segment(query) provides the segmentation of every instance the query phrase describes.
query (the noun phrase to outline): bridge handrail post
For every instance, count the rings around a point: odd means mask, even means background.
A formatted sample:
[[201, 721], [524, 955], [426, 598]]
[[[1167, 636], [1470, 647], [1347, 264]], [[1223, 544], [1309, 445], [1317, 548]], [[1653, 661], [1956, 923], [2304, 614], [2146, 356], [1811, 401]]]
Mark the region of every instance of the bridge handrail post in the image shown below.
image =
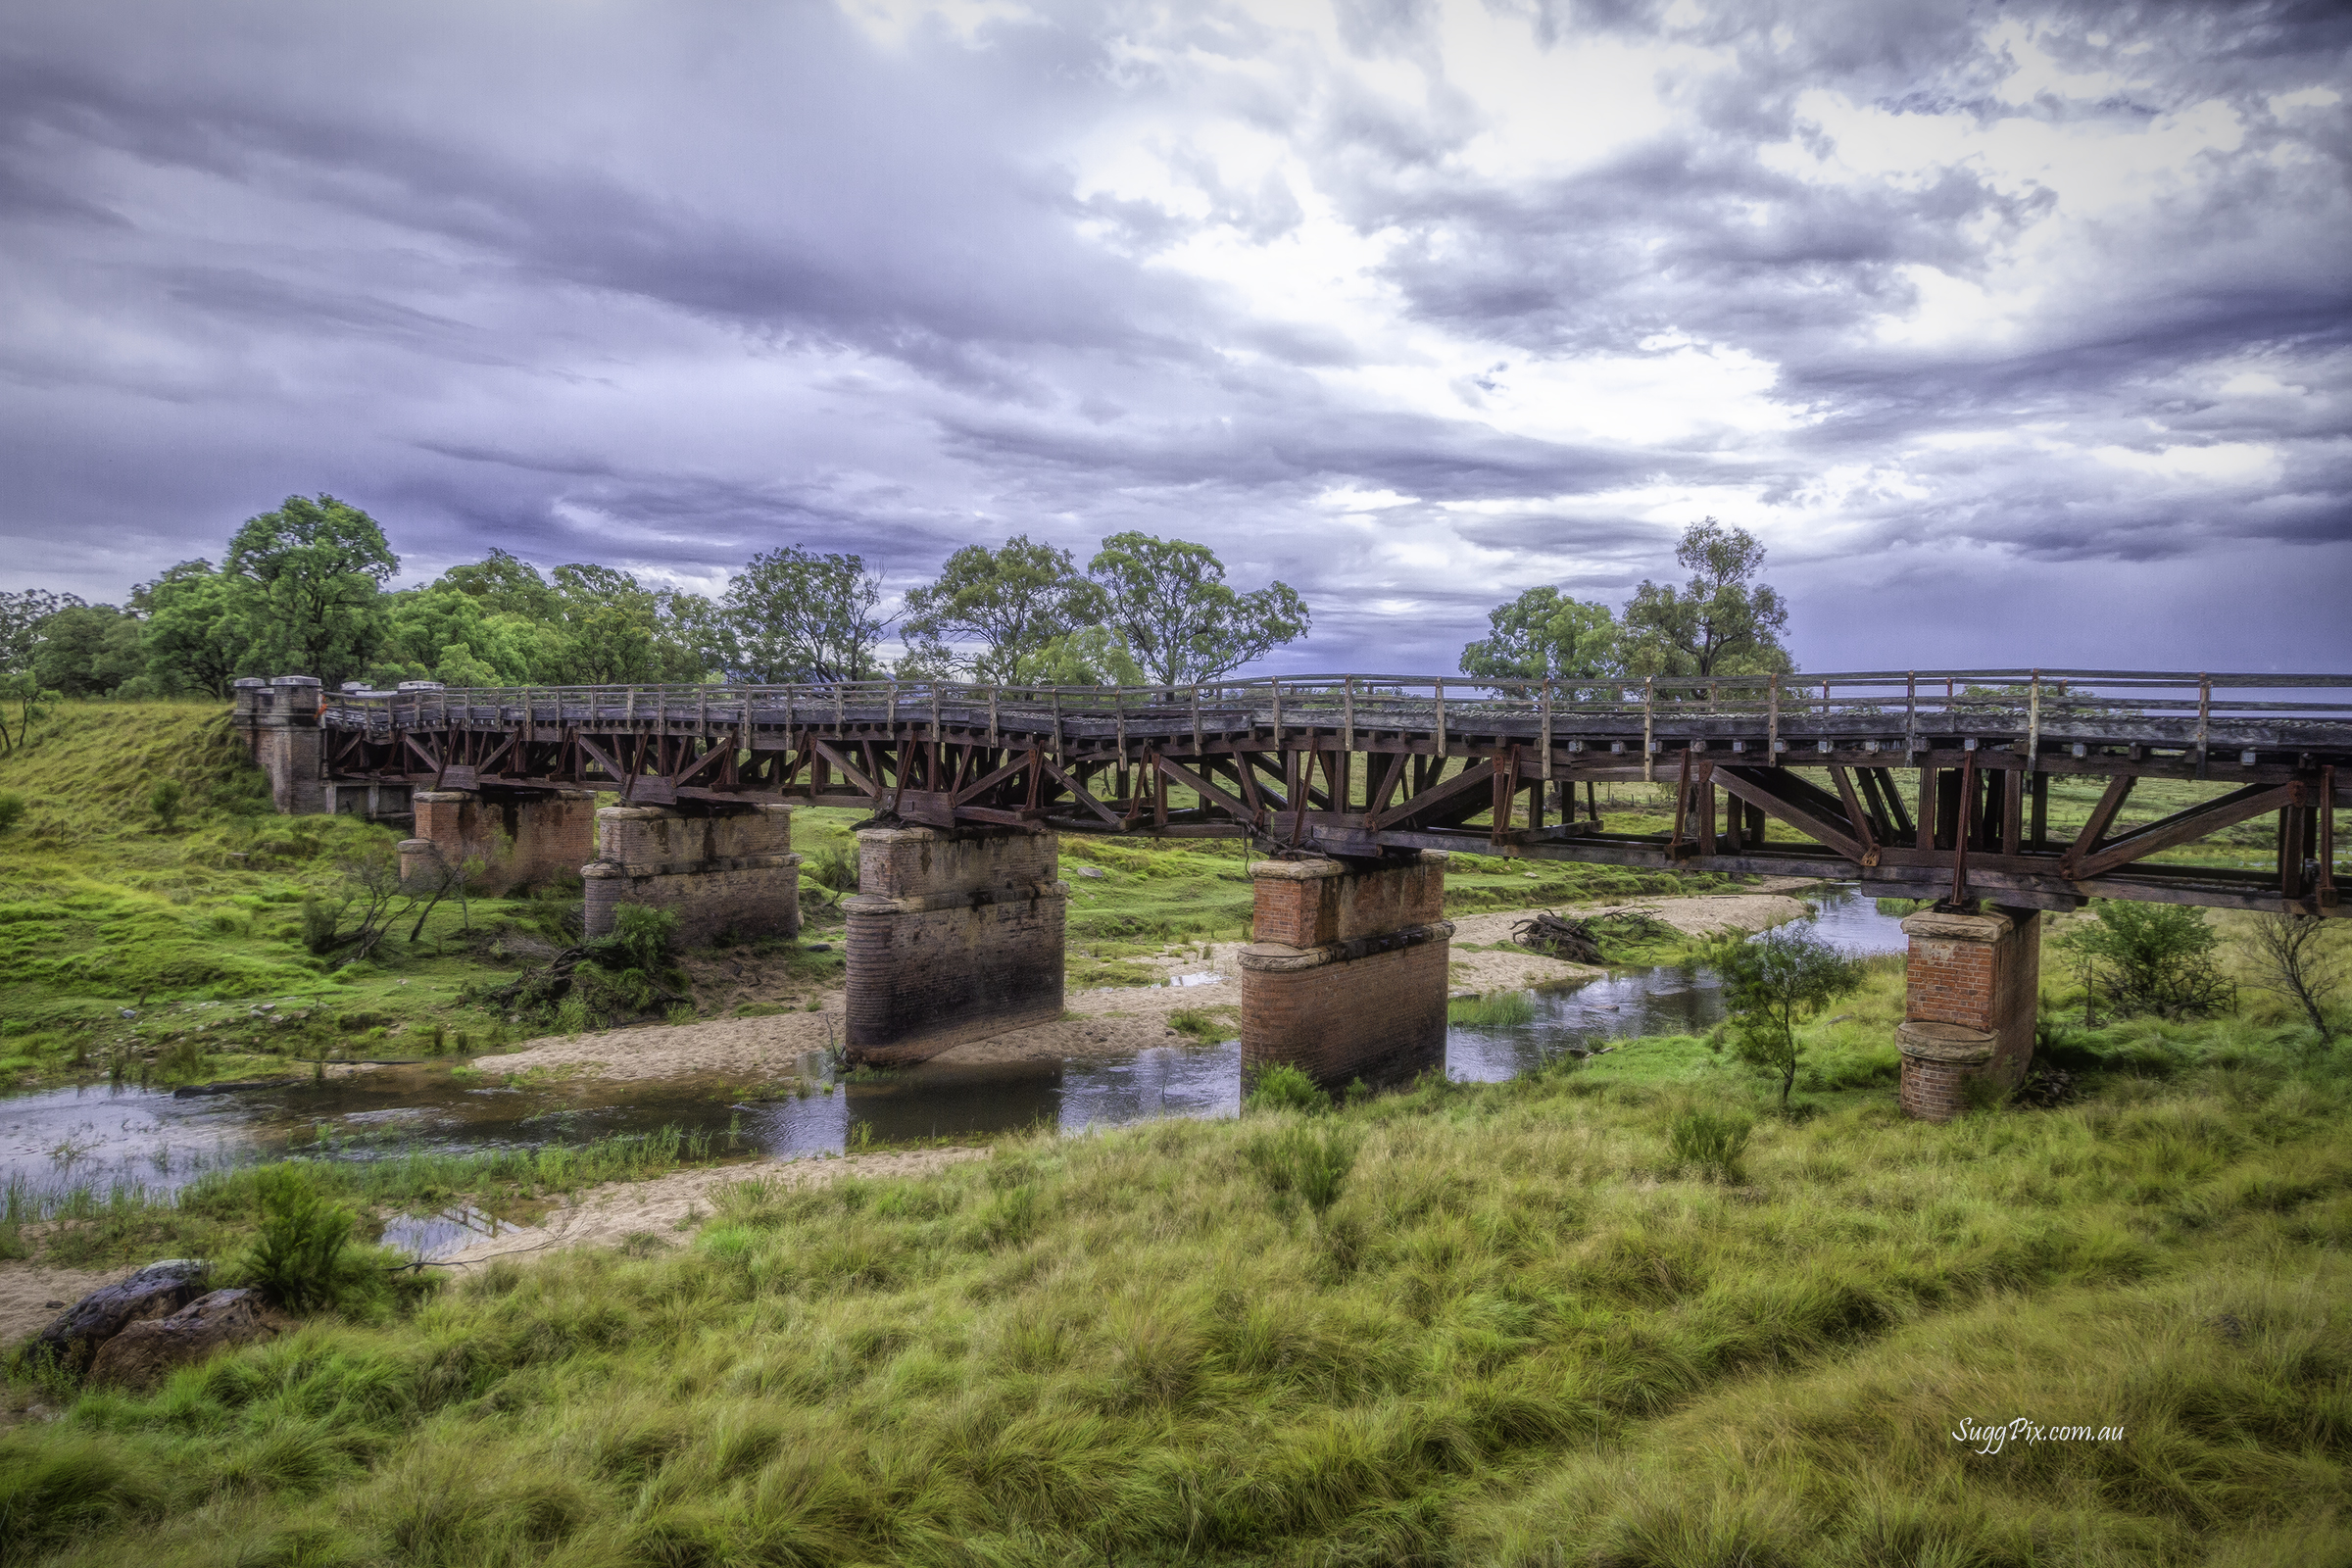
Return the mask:
[[1272, 677], [1270, 682], [1273, 737], [1276, 749], [1281, 750], [1283, 732], [1281, 707], [1281, 683], [1279, 677]]
[[1063, 742], [1060, 693], [1059, 687], [1052, 688], [1052, 710], [1054, 758], [1058, 764], [1066, 754]]
[[2028, 732], [2025, 776], [2029, 779], [2038, 771], [2038, 739], [2040, 720], [2040, 670], [2036, 668], [2032, 671], [2029, 695]]
[[2210, 673], [2200, 671], [2199, 685], [2197, 742], [2197, 777], [2203, 780], [2207, 775], [2211, 683]]
[[1553, 778], [1552, 731], [1554, 695], [1553, 682], [1548, 679], [1543, 683], [1541, 698], [1541, 778], [1547, 783]]
[[1350, 753], [1354, 750], [1353, 723], [1353, 692], [1354, 676], [1346, 677], [1343, 693], [1343, 751]]
[[1435, 738], [1439, 772], [1442, 773], [1447, 746], [1446, 721], [1444, 678], [1439, 678], [1435, 683], [1436, 713]]
[[999, 727], [999, 688], [992, 684], [989, 688], [989, 743], [992, 749], [1000, 744]]
[[1643, 692], [1643, 730], [1642, 747], [1645, 783], [1654, 783], [1653, 724], [1654, 716], [1654, 687], [1656, 676], [1645, 676]]
[[1200, 683], [1196, 681], [1189, 687], [1191, 725], [1195, 742], [1195, 755], [1197, 760], [1203, 760], [1204, 766], [1205, 750], [1200, 713]]
[[1780, 707], [1780, 675], [1776, 673], [1770, 677], [1768, 688], [1767, 765], [1778, 765], [1779, 752], [1778, 730]]

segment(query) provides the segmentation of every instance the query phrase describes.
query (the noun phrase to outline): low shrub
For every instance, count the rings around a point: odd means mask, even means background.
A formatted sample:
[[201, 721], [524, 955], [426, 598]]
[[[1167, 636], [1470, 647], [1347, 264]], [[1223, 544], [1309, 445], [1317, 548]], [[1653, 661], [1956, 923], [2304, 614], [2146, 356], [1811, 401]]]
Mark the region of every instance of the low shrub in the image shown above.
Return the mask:
[[1243, 1145], [1244, 1157], [1277, 1199], [1296, 1197], [1319, 1215], [1326, 1212], [1338, 1197], [1356, 1155], [1356, 1139], [1350, 1131], [1336, 1127], [1321, 1129], [1293, 1124], [1258, 1136]]
[[305, 1171], [281, 1165], [256, 1173], [256, 1188], [262, 1212], [261, 1228], [240, 1271], [244, 1280], [277, 1304], [296, 1311], [336, 1305], [355, 1283], [342, 1263], [356, 1218], [349, 1209], [325, 1201]]
[[1752, 1133], [1752, 1121], [1745, 1116], [1693, 1107], [1677, 1114], [1669, 1128], [1669, 1151], [1678, 1170], [1692, 1170], [1730, 1184], [1743, 1180], [1741, 1161]]
[[1315, 1112], [1330, 1108], [1331, 1101], [1306, 1073], [1294, 1066], [1284, 1064], [1258, 1070], [1250, 1079], [1245, 1099], [1246, 1109], [1261, 1112], [1297, 1111]]

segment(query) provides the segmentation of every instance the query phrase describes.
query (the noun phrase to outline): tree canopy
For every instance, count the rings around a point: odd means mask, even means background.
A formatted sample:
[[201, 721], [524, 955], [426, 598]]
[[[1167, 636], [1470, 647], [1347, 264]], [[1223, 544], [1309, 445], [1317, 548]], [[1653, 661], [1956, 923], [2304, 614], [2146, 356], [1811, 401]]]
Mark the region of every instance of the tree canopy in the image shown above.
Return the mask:
[[1150, 679], [1174, 685], [1211, 679], [1305, 635], [1312, 623], [1307, 606], [1297, 592], [1279, 581], [1249, 594], [1238, 593], [1225, 583], [1225, 566], [1207, 546], [1130, 531], [1105, 537], [1088, 568], [1106, 600], [1105, 618]]
[[[1053, 683], [1043, 673], [1062, 640], [1101, 621], [1108, 602], [1102, 589], [1080, 572], [1071, 553], [1016, 535], [996, 550], [973, 544], [951, 555], [936, 582], [908, 593], [904, 629], [911, 656], [928, 668], [967, 670], [975, 679], [1014, 684]], [[951, 643], [979, 643], [979, 652], [962, 656], [950, 652]]]
[[872, 678], [878, 671], [876, 651], [893, 618], [879, 613], [883, 585], [858, 554], [817, 554], [796, 544], [757, 556], [730, 581], [714, 615], [717, 648], [729, 676], [753, 682], [850, 681]]
[[1490, 612], [1491, 635], [1464, 647], [1459, 666], [1466, 675], [1493, 680], [1594, 679], [1617, 673], [1619, 630], [1609, 607], [1597, 602], [1577, 600], [1548, 585], [1530, 589]]
[[1754, 580], [1761, 569], [1766, 548], [1746, 529], [1723, 525], [1710, 516], [1687, 529], [1676, 551], [1676, 561], [1692, 574], [1683, 588], [1642, 581], [1623, 616], [1624, 665], [1628, 673], [1691, 675], [1786, 673], [1795, 666], [1779, 640], [1787, 625], [1787, 608], [1775, 589]]
[[220, 574], [241, 583], [235, 612], [243, 623], [241, 668], [253, 673], [314, 673], [331, 688], [363, 670], [381, 640], [385, 619], [381, 589], [399, 567], [381, 528], [364, 512], [324, 494], [312, 498], [290, 495], [277, 511], [251, 517], [232, 538]]

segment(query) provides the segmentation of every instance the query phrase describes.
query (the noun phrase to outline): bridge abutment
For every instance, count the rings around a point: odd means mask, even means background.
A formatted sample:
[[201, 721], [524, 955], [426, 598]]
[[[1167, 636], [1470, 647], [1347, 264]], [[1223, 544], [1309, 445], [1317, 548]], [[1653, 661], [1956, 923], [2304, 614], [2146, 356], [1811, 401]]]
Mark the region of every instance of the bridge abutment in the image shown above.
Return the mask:
[[799, 933], [798, 856], [791, 852], [790, 805], [759, 804], [691, 812], [661, 807], [605, 808], [594, 811], [597, 859], [583, 867], [585, 931], [591, 939], [611, 934], [623, 905], [668, 909], [678, 916], [675, 939], [680, 946], [702, 946], [729, 932], [742, 936], [795, 936]]
[[1402, 1079], [1444, 1062], [1450, 924], [1442, 918], [1445, 856], [1426, 852], [1412, 858], [1374, 861], [1261, 861], [1251, 867], [1254, 897], [1252, 942], [1242, 953], [1242, 1036], [1244, 1076], [1277, 1065], [1296, 1066], [1326, 1088], [1339, 1088], [1359, 1077], [1371, 1082]]
[[310, 675], [287, 675], [269, 680], [249, 676], [235, 681], [232, 722], [243, 735], [252, 757], [268, 777], [274, 806], [281, 814], [308, 814], [323, 810], [326, 797], [320, 725], [321, 681]]
[[469, 886], [484, 894], [582, 875], [581, 866], [598, 855], [595, 796], [589, 791], [565, 790], [519, 796], [465, 791], [416, 791], [412, 798], [415, 816], [414, 836], [400, 846], [403, 881], [473, 858], [483, 865]]
[[859, 893], [843, 904], [847, 916], [847, 1055], [854, 1063], [900, 1064], [922, 1061], [957, 1044], [1059, 1018], [1063, 1010], [1066, 887], [1057, 877], [1057, 838], [1015, 830], [915, 827], [859, 831]]
[[1896, 1031], [1901, 1059], [1898, 1102], [1905, 1114], [1932, 1121], [1947, 1121], [1968, 1108], [1971, 1082], [1980, 1080], [2000, 1091], [2016, 1087], [2032, 1062], [2037, 1010], [2040, 924], [2038, 911], [2029, 908], [1988, 908], [1977, 913], [1923, 910], [1901, 921], [1908, 939], [1905, 1022]]

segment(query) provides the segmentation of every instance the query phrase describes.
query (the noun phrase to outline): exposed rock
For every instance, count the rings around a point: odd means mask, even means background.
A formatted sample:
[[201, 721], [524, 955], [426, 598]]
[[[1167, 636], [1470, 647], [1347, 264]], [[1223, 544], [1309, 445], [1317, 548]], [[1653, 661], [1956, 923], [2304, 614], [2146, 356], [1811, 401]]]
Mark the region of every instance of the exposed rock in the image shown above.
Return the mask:
[[276, 1325], [266, 1311], [259, 1291], [229, 1288], [201, 1297], [168, 1317], [131, 1324], [100, 1348], [89, 1373], [91, 1383], [134, 1389], [149, 1388], [172, 1370], [274, 1334]]
[[151, 1264], [122, 1281], [90, 1294], [62, 1314], [39, 1337], [35, 1344], [48, 1349], [61, 1366], [77, 1373], [88, 1369], [100, 1348], [133, 1323], [159, 1319], [174, 1313], [206, 1292], [209, 1265], [198, 1259], [172, 1259]]

